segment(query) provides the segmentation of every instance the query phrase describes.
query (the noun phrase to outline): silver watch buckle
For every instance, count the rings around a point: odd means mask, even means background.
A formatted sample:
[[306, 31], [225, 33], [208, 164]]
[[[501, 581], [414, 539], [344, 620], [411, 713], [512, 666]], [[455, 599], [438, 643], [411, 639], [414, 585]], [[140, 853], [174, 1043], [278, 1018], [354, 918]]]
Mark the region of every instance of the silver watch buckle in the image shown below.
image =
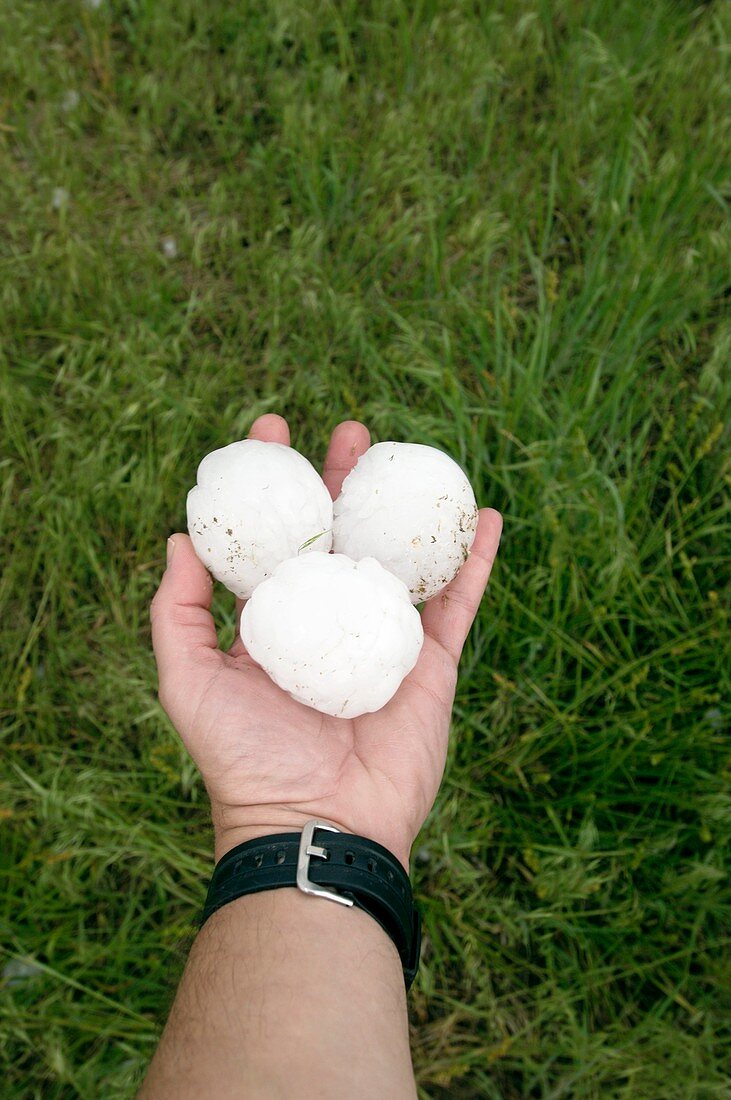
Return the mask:
[[331, 891], [312, 881], [309, 877], [309, 868], [311, 856], [327, 860], [326, 849], [313, 843], [315, 830], [323, 830], [335, 833], [342, 832], [333, 826], [313, 818], [305, 824], [301, 837], [298, 854], [296, 878], [296, 885], [304, 893], [326, 898], [348, 906], [353, 906], [353, 900]]

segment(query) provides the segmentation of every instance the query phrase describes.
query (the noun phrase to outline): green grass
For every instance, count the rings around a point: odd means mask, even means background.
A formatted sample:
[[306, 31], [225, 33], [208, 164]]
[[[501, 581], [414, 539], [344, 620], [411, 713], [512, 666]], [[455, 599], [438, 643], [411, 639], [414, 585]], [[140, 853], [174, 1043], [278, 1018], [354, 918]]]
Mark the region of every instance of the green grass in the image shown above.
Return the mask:
[[[378, 438], [440, 445], [466, 466], [482, 503], [505, 511], [502, 554], [463, 659], [446, 780], [416, 847], [413, 876], [426, 927], [421, 971], [410, 999], [415, 1063], [422, 1098], [697, 1100], [731, 1096], [731, 901], [726, 850], [731, 826], [727, 637], [729, 359], [727, 182], [729, 8], [719, 3], [539, 0], [230, 4], [189, 0], [0, 0], [0, 304], [2, 721], [0, 963], [21, 957], [37, 967], [0, 988], [2, 1097], [131, 1097], [157, 1041], [204, 895], [212, 851], [204, 790], [157, 702], [147, 609], [162, 570], [166, 535], [185, 526], [184, 497], [203, 453], [243, 435], [257, 414], [277, 410], [291, 421], [294, 444], [317, 462], [337, 421], [360, 417]], [[233, 637], [233, 602], [220, 590], [214, 601], [224, 643]]]

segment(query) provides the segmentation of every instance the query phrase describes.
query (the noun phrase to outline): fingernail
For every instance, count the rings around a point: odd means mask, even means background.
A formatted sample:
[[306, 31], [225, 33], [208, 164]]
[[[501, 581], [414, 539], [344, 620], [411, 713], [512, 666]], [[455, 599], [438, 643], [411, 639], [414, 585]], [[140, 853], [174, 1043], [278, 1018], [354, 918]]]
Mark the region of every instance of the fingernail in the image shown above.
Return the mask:
[[167, 566], [169, 567], [172, 561], [175, 548], [175, 542], [174, 537], [170, 536], [167, 541], [166, 551], [167, 555]]

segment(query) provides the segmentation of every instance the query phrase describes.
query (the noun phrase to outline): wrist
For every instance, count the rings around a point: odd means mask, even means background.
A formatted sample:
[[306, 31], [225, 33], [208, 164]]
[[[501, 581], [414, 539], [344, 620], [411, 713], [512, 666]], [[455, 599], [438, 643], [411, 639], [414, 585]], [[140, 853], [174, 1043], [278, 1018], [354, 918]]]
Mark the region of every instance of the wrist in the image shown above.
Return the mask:
[[249, 840], [280, 833], [301, 832], [307, 822], [315, 818], [333, 826], [340, 832], [363, 836], [379, 843], [393, 854], [400, 861], [408, 876], [410, 872], [409, 861], [410, 848], [387, 837], [382, 837], [377, 829], [360, 832], [332, 816], [319, 813], [307, 813], [283, 807], [239, 807], [235, 814], [225, 808], [212, 802], [212, 818], [214, 829], [214, 857], [216, 864], [233, 848]]
[[[267, 815], [273, 817], [269, 823], [265, 821], [223, 826], [214, 826], [214, 857], [216, 864], [231, 850], [241, 844], [251, 840], [282, 833], [301, 833], [307, 821], [311, 820], [311, 816], [292, 814], [289, 821], [277, 815]], [[318, 817], [318, 819], [332, 825], [343, 833], [351, 831], [330, 818]]]
[[303, 830], [253, 837], [251, 827], [237, 833], [248, 838], [232, 848], [218, 861], [211, 877], [201, 920], [201, 928], [217, 912], [237, 899], [256, 893], [294, 887], [303, 895], [363, 910], [377, 922], [392, 941], [400, 958], [406, 989], [410, 988], [418, 968], [421, 932], [421, 921], [407, 873], [397, 856], [374, 839], [344, 831], [318, 818], [310, 818]]

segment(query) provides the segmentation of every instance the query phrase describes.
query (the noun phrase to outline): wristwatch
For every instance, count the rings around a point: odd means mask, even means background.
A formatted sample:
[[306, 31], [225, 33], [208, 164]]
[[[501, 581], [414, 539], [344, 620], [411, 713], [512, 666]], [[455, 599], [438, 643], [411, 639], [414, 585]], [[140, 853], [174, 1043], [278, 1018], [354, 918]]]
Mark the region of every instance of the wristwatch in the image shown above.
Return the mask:
[[[330, 824], [314, 819], [306, 823], [302, 832], [275, 834], [247, 841], [231, 849], [216, 865], [209, 886], [200, 926], [223, 905], [244, 895], [274, 888], [295, 886], [304, 893], [347, 906], [355, 906], [369, 913], [389, 935], [397, 948], [403, 967], [406, 990], [410, 988], [418, 969], [421, 939], [421, 918], [414, 902], [409, 878], [399, 860], [387, 849], [373, 840], [341, 831]], [[321, 843], [315, 843], [317, 833], [321, 834]]]

